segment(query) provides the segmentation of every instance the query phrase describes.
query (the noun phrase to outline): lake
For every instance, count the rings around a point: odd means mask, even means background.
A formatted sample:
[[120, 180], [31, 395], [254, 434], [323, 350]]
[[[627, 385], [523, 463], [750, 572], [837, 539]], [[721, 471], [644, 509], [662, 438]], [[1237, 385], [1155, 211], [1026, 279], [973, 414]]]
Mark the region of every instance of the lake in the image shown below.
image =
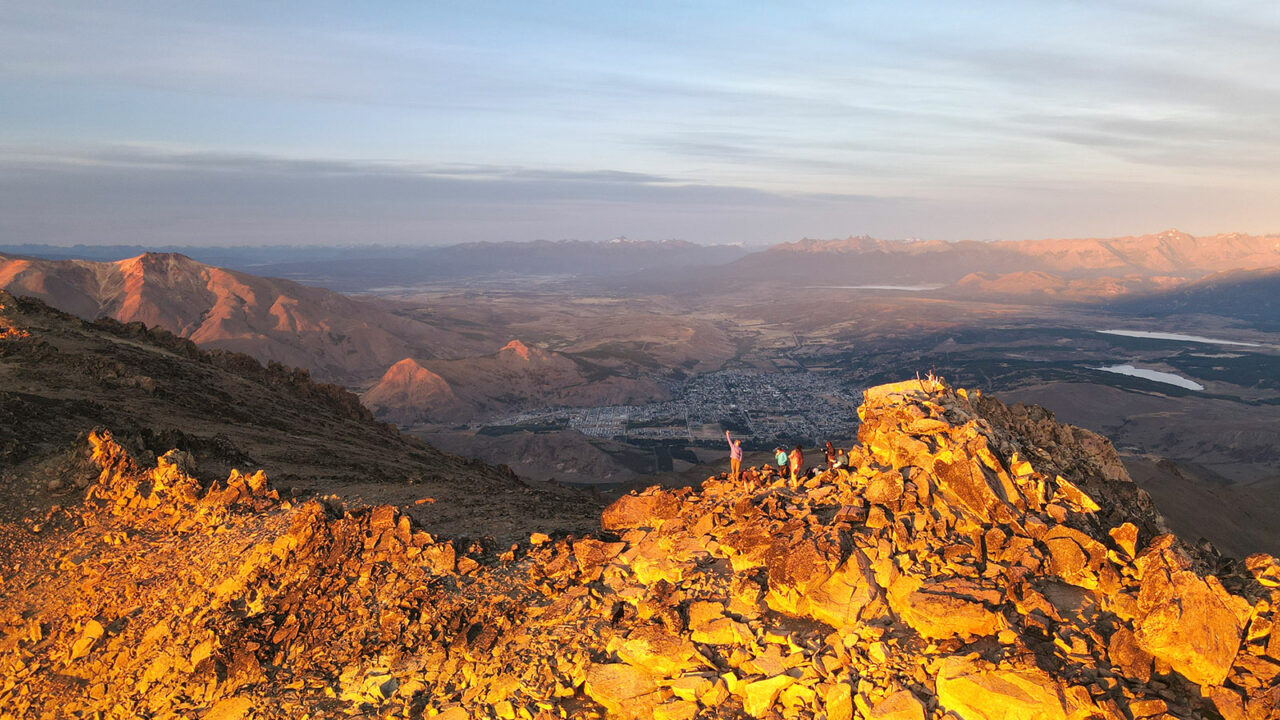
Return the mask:
[[1123, 364], [1106, 367], [1092, 368], [1098, 370], [1147, 379], [1157, 382], [1168, 384], [1195, 391], [1204, 391], [1204, 386], [1194, 381], [1175, 374], [1143, 368], [1139, 368], [1128, 364]]
[[1098, 333], [1128, 337], [1175, 341], [1247, 347], [1262, 347], [1258, 344], [1210, 338], [1200, 336], [1175, 333], [1122, 330], [1097, 330]]

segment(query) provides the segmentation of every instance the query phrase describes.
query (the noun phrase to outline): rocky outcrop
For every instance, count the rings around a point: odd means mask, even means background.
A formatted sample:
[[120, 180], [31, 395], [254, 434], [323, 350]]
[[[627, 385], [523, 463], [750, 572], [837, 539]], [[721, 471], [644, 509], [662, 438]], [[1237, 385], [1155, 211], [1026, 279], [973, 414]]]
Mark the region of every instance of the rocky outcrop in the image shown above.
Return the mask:
[[190, 483], [177, 454], [148, 469], [118, 454], [99, 436], [93, 455], [103, 472], [76, 530], [28, 560], [0, 592], [0, 704], [17, 717], [78, 713], [282, 717], [360, 713], [372, 716], [464, 718], [874, 718], [888, 720], [1019, 718], [1271, 718], [1280, 706], [1280, 560], [1262, 555], [1226, 563], [1163, 533], [1148, 501], [1115, 465], [1106, 440], [932, 381], [914, 381], [868, 390], [852, 467], [791, 481], [749, 470], [741, 481], [712, 477], [700, 489], [650, 490], [623, 498], [604, 513], [602, 533], [491, 546], [438, 539], [392, 508], [349, 509], [333, 502], [280, 502], [259, 476], [239, 476], [206, 489]]
[[498, 351], [498, 357], [510, 364], [519, 365], [526, 363], [544, 363], [550, 359], [551, 355], [545, 351], [538, 348], [530, 348], [518, 339], [514, 339]]

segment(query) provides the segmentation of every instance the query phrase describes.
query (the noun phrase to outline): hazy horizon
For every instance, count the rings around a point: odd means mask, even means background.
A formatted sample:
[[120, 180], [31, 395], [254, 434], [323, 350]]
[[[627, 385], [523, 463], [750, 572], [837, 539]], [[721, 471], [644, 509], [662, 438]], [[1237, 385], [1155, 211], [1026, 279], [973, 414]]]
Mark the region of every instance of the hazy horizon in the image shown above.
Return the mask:
[[441, 3], [388, 7], [294, 4], [19, 3], [2, 1], [0, 89], [0, 243], [183, 245], [443, 245], [481, 241], [664, 239], [755, 247], [805, 238], [872, 237], [987, 240], [1141, 235], [1174, 226], [1195, 235], [1279, 232], [1280, 88], [1279, 6], [1255, 3], [1131, 2], [976, 3], [917, 2], [852, 8], [842, 3], [603, 6], [596, 4]]
[[[620, 242], [645, 243], [687, 243], [706, 248], [735, 247], [755, 252], [776, 246], [804, 242], [838, 242], [866, 237], [875, 240], [896, 243], [929, 242], [935, 241], [952, 243], [973, 242], [1032, 242], [1062, 240], [1119, 239], [1127, 237], [1149, 237], [1171, 232], [1185, 232], [1178, 228], [1166, 228], [1129, 235], [1107, 235], [1094, 238], [1078, 237], [1030, 237], [1005, 240], [983, 240], [923, 238], [917, 237], [887, 238], [859, 235], [821, 238], [805, 237], [758, 243], [736, 242], [702, 242], [680, 238], [669, 238], [646, 240], [627, 238], [594, 239], [562, 238], [558, 239], [536, 238], [524, 240], [483, 240], [427, 245], [419, 243], [305, 243], [237, 243], [233, 241], [218, 243], [190, 243], [168, 242], [144, 243], [44, 243], [0, 242], [0, 252], [24, 248], [54, 248], [65, 250], [80, 248], [91, 250], [126, 249], [147, 252], [180, 252], [184, 249], [218, 249], [293, 250], [316, 249], [339, 250], [415, 250], [438, 249], [471, 245], [531, 244], [535, 243], [608, 245]], [[1236, 231], [1226, 230], [1199, 235], [1192, 233], [1186, 233], [1199, 238], [1241, 234]], [[1280, 237], [1280, 232], [1268, 233], [1243, 233], [1258, 237]]]

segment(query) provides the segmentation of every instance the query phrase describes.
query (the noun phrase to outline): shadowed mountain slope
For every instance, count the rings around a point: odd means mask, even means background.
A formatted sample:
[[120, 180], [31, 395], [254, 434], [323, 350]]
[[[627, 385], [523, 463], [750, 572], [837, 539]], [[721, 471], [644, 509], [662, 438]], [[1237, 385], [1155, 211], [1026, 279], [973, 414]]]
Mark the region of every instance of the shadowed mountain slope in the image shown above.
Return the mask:
[[207, 352], [165, 331], [106, 319], [91, 324], [29, 299], [0, 294], [0, 519], [9, 525], [39, 517], [52, 506], [74, 504], [97, 473], [85, 470], [83, 436], [97, 426], [106, 427], [143, 460], [176, 447], [190, 454], [202, 480], [225, 478], [231, 469], [265, 468], [281, 487], [403, 504], [441, 530], [474, 535], [526, 534], [531, 527], [557, 527], [556, 514], [569, 507], [568, 527], [581, 527], [578, 514], [583, 497], [564, 488], [525, 485], [506, 470], [445, 453], [374, 420], [354, 395], [339, 387], [313, 383], [305, 372], [274, 364], [264, 367], [248, 356], [222, 351]]
[[1107, 308], [1119, 313], [1155, 317], [1192, 314], [1215, 315], [1236, 320], [1258, 329], [1271, 332], [1280, 331], [1280, 267], [1264, 270], [1218, 273], [1189, 284], [1167, 291], [1121, 299], [1109, 304]]
[[98, 479], [69, 531], [23, 551], [0, 593], [0, 701], [15, 718], [79, 714], [281, 718], [303, 715], [463, 718], [947, 718], [1270, 718], [1280, 709], [1280, 562], [1265, 554], [1234, 562], [1165, 534], [1159, 514], [1128, 478], [1109, 442], [1095, 434], [1058, 424], [1046, 413], [956, 391], [936, 382], [913, 381], [868, 390], [851, 468], [790, 480], [750, 473], [745, 480], [709, 479], [701, 488], [628, 494], [604, 511], [598, 534], [553, 539], [540, 535], [496, 552], [439, 538], [390, 507], [351, 511], [335, 503], [282, 503], [264, 475], [236, 475], [206, 488], [186, 474], [180, 452], [138, 463], [108, 435], [89, 436], [86, 451]]

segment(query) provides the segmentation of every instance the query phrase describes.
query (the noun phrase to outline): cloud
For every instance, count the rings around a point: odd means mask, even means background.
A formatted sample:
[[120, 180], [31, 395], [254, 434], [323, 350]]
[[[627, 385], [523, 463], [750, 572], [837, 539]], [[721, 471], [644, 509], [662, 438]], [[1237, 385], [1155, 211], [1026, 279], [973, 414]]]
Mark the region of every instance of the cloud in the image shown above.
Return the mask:
[[1134, 165], [1190, 171], [1203, 179], [1209, 173], [1219, 178], [1245, 175], [1255, 178], [1261, 176], [1271, 183], [1276, 165], [1280, 160], [1280, 127], [1240, 117], [1217, 132], [1207, 132], [1203, 123], [1186, 119], [1151, 119], [1105, 114], [1072, 115], [1030, 115], [1017, 118], [1017, 122], [1024, 124], [1028, 133], [1096, 151]]
[[169, 171], [192, 173], [226, 173], [263, 176], [310, 177], [358, 176], [413, 179], [448, 178], [479, 180], [520, 180], [567, 183], [658, 185], [678, 183], [674, 178], [644, 173], [609, 170], [564, 170], [469, 164], [433, 165], [400, 161], [368, 161], [285, 157], [260, 154], [193, 151], [132, 145], [116, 145], [55, 154], [34, 152], [17, 148], [0, 148], [0, 171], [43, 172], [99, 169]]
[[69, 156], [8, 155], [0, 164], [0, 233], [9, 242], [95, 243], [118, 242], [171, 243], [307, 243], [393, 242], [430, 244], [473, 240], [635, 237], [681, 237], [704, 241], [769, 240], [803, 208], [893, 205], [893, 199], [839, 195], [778, 194], [751, 188], [682, 182], [646, 173], [486, 166], [436, 167], [375, 163], [111, 148]]
[[26, 3], [1, 0], [0, 132], [14, 145], [0, 153], [0, 240], [248, 241], [403, 242], [615, 236], [760, 241], [868, 233], [891, 237], [1003, 237], [1132, 232], [1164, 227], [1276, 229], [1274, 162], [1280, 159], [1279, 4], [1181, 0], [921, 2], [781, 5], [656, 3], [622, 12], [602, 3], [453, 3], [353, 6], [244, 3]]

